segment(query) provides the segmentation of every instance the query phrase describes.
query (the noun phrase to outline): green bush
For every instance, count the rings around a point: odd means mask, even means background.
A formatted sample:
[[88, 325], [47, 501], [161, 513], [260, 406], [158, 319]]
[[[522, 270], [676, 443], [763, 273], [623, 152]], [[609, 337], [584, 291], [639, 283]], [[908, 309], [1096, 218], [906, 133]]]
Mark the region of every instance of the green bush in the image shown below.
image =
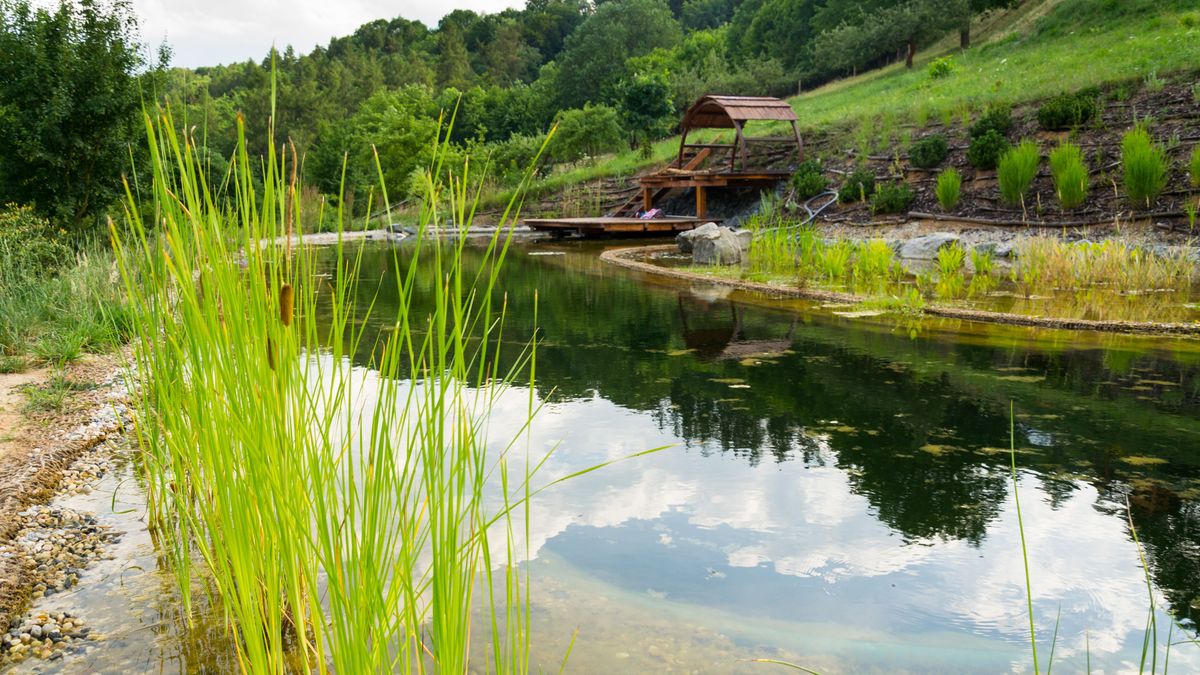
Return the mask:
[[948, 168], [939, 175], [937, 180], [936, 195], [939, 203], [944, 211], [949, 212], [953, 210], [959, 202], [961, 194], [961, 186], [962, 178], [960, 173], [955, 168]]
[[1190, 181], [1192, 188], [1200, 188], [1200, 145], [1196, 145], [1191, 151], [1189, 166]]
[[1068, 129], [1080, 126], [1096, 118], [1100, 113], [1099, 94], [1097, 90], [1091, 88], [1072, 94], [1062, 94], [1046, 101], [1039, 109], [1037, 115], [1039, 124], [1043, 129], [1050, 130]]
[[828, 179], [821, 173], [821, 165], [817, 162], [809, 160], [802, 163], [793, 175], [791, 180], [791, 184], [796, 193], [798, 198], [807, 200], [825, 191], [828, 186]]
[[1002, 200], [1012, 205], [1023, 205], [1024, 198], [1037, 174], [1041, 159], [1040, 150], [1033, 140], [1023, 140], [1018, 146], [1005, 152], [998, 163], [998, 179]]
[[1167, 181], [1167, 163], [1164, 149], [1153, 141], [1148, 131], [1143, 126], [1138, 126], [1125, 134], [1122, 141], [1122, 160], [1126, 193], [1132, 202], [1148, 206], [1165, 188]]
[[1004, 106], [996, 106], [988, 109], [970, 128], [969, 134], [972, 139], [977, 139], [993, 131], [997, 133], [1002, 137], [1006, 136], [1012, 128], [1013, 124], [1010, 107]]
[[1064, 142], [1052, 151], [1049, 158], [1050, 167], [1055, 186], [1055, 192], [1064, 209], [1069, 209], [1081, 205], [1087, 197], [1090, 180], [1088, 168], [1079, 147], [1069, 142]]
[[72, 258], [72, 250], [61, 241], [61, 233], [54, 230], [49, 221], [36, 215], [31, 207], [10, 204], [0, 208], [0, 290], [9, 284], [28, 278], [45, 278], [55, 273]]
[[884, 183], [877, 189], [872, 199], [871, 209], [875, 213], [902, 213], [906, 212], [914, 197], [913, 189], [906, 184], [901, 182]]
[[990, 170], [996, 168], [1002, 155], [1009, 150], [1010, 144], [1003, 134], [993, 129], [971, 140], [968, 152], [968, 162], [977, 169]]
[[838, 200], [843, 203], [849, 203], [870, 198], [875, 190], [875, 178], [873, 173], [866, 169], [860, 168], [851, 173], [842, 187], [839, 191]]
[[948, 56], [935, 59], [928, 65], [928, 74], [931, 79], [941, 79], [949, 76], [957, 70], [957, 66], [952, 57]]
[[941, 164], [948, 154], [949, 148], [946, 138], [938, 133], [915, 141], [909, 147], [909, 159], [912, 165], [919, 168], [928, 169], [933, 168]]

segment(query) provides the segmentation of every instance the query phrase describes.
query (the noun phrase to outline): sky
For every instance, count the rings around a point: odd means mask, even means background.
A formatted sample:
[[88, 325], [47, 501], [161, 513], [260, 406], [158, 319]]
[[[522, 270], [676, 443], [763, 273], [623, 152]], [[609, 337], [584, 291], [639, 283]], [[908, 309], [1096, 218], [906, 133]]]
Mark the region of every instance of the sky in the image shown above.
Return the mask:
[[268, 0], [131, 0], [140, 22], [143, 40], [153, 48], [165, 40], [173, 48], [172, 65], [190, 67], [263, 59], [273, 43], [282, 49], [291, 44], [299, 54], [306, 53], [316, 46], [327, 44], [330, 38], [351, 33], [360, 25], [376, 19], [401, 16], [435, 26], [442, 16], [454, 9], [468, 9], [480, 12], [497, 12], [511, 6], [524, 6], [522, 0]]

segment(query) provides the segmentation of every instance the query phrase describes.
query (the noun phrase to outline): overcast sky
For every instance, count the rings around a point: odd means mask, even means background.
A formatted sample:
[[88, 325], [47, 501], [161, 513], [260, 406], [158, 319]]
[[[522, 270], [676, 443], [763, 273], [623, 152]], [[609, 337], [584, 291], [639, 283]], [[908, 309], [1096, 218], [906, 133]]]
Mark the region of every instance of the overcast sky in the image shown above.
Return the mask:
[[358, 26], [371, 20], [401, 16], [435, 26], [442, 16], [456, 8], [469, 9], [482, 12], [495, 12], [511, 6], [523, 6], [524, 0], [164, 0], [131, 0], [140, 21], [143, 39], [153, 48], [165, 39], [173, 51], [172, 65], [190, 67], [264, 58], [273, 43], [281, 49], [290, 44], [300, 53], [306, 53], [316, 46], [327, 44], [330, 38], [351, 33]]

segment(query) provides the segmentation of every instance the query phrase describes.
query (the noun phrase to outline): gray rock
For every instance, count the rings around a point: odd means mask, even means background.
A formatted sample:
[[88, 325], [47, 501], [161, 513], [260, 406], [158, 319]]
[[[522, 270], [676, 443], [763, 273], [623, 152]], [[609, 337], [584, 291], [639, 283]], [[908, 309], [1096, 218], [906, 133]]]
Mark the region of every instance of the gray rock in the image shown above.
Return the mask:
[[1017, 257], [1017, 250], [1014, 245], [1013, 240], [997, 243], [993, 251], [994, 257], [1007, 259]]
[[959, 241], [959, 237], [950, 233], [940, 232], [910, 239], [900, 247], [900, 257], [905, 258], [930, 260], [935, 259], [939, 250], [943, 247]]
[[741, 250], [745, 253], [749, 251], [753, 237], [753, 232], [745, 229], [740, 229], [733, 232], [738, 239]]
[[691, 230], [685, 231], [677, 235], [676, 240], [677, 245], [681, 253], [692, 253], [696, 237], [703, 236], [716, 232], [718, 226], [713, 222], [709, 222]]
[[980, 243], [974, 246], [974, 250], [980, 254], [989, 254], [995, 257], [998, 247], [998, 243], [989, 241]]
[[693, 245], [692, 254], [694, 263], [700, 265], [729, 265], [741, 263], [743, 257], [743, 251], [739, 237], [730, 229], [722, 227], [718, 228], [698, 234], [692, 240]]

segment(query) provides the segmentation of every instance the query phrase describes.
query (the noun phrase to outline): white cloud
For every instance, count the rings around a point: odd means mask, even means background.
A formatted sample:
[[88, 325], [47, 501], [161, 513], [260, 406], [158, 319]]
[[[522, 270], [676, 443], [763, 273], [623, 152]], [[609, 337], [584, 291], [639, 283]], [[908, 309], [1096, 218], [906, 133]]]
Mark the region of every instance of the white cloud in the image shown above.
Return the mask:
[[165, 39], [174, 51], [172, 64], [190, 67], [263, 59], [273, 43], [281, 49], [290, 44], [300, 53], [306, 53], [316, 46], [327, 44], [330, 38], [351, 33], [360, 25], [378, 19], [390, 19], [401, 16], [435, 26], [441, 17], [454, 9], [467, 9], [489, 13], [523, 5], [522, 0], [457, 0], [447, 3], [430, 0], [393, 0], [382, 2], [370, 2], [366, 0], [275, 0], [131, 0], [139, 19], [143, 40], [153, 47]]

